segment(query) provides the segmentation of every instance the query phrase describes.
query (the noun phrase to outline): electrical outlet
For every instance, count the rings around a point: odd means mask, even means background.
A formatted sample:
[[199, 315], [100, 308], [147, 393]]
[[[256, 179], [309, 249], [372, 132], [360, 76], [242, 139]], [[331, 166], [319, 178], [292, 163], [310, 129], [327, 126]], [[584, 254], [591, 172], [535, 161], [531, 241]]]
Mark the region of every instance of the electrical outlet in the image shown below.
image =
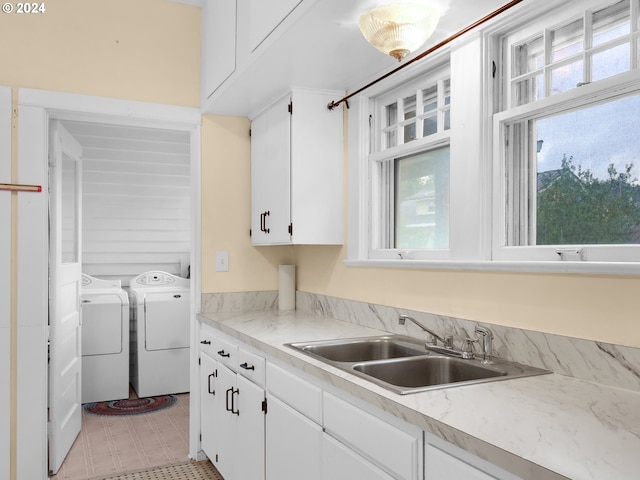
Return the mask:
[[228, 251], [216, 251], [216, 272], [229, 272], [229, 262]]

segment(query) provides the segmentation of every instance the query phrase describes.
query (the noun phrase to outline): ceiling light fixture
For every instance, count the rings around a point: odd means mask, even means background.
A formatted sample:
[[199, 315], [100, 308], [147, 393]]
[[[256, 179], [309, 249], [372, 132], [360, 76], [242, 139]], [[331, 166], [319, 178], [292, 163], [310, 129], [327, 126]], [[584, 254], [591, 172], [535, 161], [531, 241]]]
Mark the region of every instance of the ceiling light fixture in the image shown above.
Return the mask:
[[407, 55], [422, 46], [433, 33], [440, 17], [441, 13], [437, 7], [422, 3], [408, 1], [379, 6], [360, 16], [358, 23], [361, 31], [368, 42], [380, 51], [393, 57], [400, 61]]

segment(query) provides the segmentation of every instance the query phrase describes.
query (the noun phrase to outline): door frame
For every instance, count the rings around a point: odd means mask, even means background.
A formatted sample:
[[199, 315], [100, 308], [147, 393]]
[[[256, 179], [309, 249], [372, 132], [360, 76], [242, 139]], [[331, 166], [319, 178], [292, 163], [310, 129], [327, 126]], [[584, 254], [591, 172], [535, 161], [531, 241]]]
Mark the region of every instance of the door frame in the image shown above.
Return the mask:
[[[15, 439], [18, 479], [44, 479], [48, 478], [47, 441], [47, 405], [48, 277], [48, 125], [50, 119], [81, 121], [186, 131], [190, 133], [191, 179], [191, 283], [190, 300], [191, 350], [190, 385], [197, 385], [197, 334], [196, 315], [200, 310], [200, 155], [201, 111], [195, 108], [20, 88], [18, 94], [18, 183], [42, 185], [42, 193], [25, 195], [19, 200], [17, 233], [19, 247], [16, 260], [19, 270], [17, 285], [17, 365], [15, 374], [17, 378], [17, 434]], [[190, 415], [190, 458], [198, 458], [197, 415]], [[190, 395], [191, 411], [197, 411], [196, 395]]]

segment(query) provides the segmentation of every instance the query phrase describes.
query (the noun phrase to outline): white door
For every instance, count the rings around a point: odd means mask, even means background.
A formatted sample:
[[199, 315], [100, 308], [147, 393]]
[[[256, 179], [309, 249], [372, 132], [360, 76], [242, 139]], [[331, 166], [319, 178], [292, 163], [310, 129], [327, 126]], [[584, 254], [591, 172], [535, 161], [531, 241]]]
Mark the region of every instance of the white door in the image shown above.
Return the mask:
[[50, 125], [49, 166], [49, 211], [49, 325], [50, 329], [49, 366], [49, 413], [48, 430], [49, 452], [49, 470], [53, 473], [57, 472], [81, 429], [81, 327], [80, 304], [81, 272], [81, 147], [57, 121]]
[[253, 120], [251, 128], [251, 216], [252, 241], [253, 245], [286, 244], [291, 242], [289, 227], [291, 216], [290, 180], [291, 176], [290, 160], [291, 154], [291, 115], [288, 110], [289, 98], [287, 97], [272, 106]]
[[218, 401], [222, 394], [217, 384], [217, 378], [218, 362], [205, 353], [201, 353], [200, 377], [201, 381], [200, 387], [201, 409], [201, 448], [210, 459], [214, 462], [218, 447], [218, 438], [222, 436], [219, 430], [218, 419], [221, 413], [219, 412]]
[[252, 479], [265, 479], [265, 470], [264, 466], [265, 458], [265, 415], [263, 409], [263, 402], [265, 398], [265, 391], [241, 375], [237, 375], [237, 387], [238, 393], [235, 398], [238, 402], [236, 407], [239, 414], [237, 418], [238, 436], [238, 443], [235, 458], [235, 466], [234, 475], [237, 480]]
[[354, 480], [358, 479], [375, 480], [393, 480], [393, 477], [387, 474], [348, 447], [328, 435], [324, 432], [322, 440], [321, 480]]
[[237, 399], [238, 391], [236, 383], [236, 374], [226, 367], [219, 363], [217, 372], [218, 376], [216, 395], [220, 395], [218, 402], [219, 414], [218, 419], [219, 423], [216, 426], [221, 434], [218, 440], [217, 450], [214, 463], [216, 467], [224, 478], [230, 479], [234, 479], [234, 453], [238, 445], [237, 434], [237, 417], [238, 419]]
[[266, 420], [266, 480], [320, 480], [321, 462], [322, 427], [268, 393], [267, 398], [268, 402]]

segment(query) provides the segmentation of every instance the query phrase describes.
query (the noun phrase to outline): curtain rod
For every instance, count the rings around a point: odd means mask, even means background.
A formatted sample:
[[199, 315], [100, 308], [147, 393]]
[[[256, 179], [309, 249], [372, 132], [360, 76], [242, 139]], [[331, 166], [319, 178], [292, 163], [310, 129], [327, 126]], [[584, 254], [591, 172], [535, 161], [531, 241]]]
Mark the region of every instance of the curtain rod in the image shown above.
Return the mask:
[[419, 55], [387, 73], [350, 94], [337, 101], [332, 101], [326, 106], [330, 111], [350, 98], [401, 70], [406, 67], [432, 53], [473, 29], [483, 24], [504, 12], [524, 0], [513, 0], [499, 8], [447, 38], [425, 51]]

